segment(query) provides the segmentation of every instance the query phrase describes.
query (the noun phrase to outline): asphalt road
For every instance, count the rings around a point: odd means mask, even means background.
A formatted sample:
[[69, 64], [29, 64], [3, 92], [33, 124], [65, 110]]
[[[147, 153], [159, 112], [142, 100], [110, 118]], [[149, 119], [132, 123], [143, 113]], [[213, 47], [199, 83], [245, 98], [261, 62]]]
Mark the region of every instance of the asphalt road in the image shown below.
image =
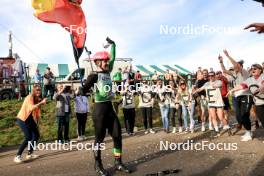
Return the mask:
[[[163, 175], [174, 175], [203, 176], [207, 175], [240, 176], [251, 176], [264, 175], [264, 129], [257, 130], [254, 134], [255, 138], [249, 142], [240, 142], [240, 137], [243, 131], [241, 131], [232, 137], [225, 134], [217, 138], [211, 137], [210, 131], [203, 133], [199, 131], [195, 133], [181, 134], [167, 134], [157, 129], [159, 133], [146, 135], [142, 132], [137, 132], [135, 136], [130, 137], [123, 135], [123, 160], [133, 171], [132, 176], [143, 176], [149, 174], [157, 175], [163, 171]], [[83, 150], [79, 151], [75, 149], [70, 151], [56, 150], [58, 151], [36, 151], [36, 154], [41, 155], [37, 159], [25, 161], [19, 164], [14, 164], [13, 159], [17, 150], [17, 146], [0, 150], [0, 175], [3, 176], [75, 176], [95, 176], [93, 155], [91, 150]], [[103, 152], [103, 162], [106, 169], [113, 175], [121, 176], [126, 174], [115, 172], [113, 168], [112, 145], [111, 138], [106, 137], [106, 148]], [[203, 150], [175, 150], [176, 143], [188, 142], [188, 139], [190, 143], [199, 144], [203, 142], [206, 144], [212, 143], [211, 148], [207, 147]], [[161, 150], [161, 142], [165, 144], [167, 140], [170, 145], [172, 150]], [[218, 144], [224, 146], [230, 150], [209, 150]], [[92, 139], [82, 142], [83, 143], [92, 143]], [[176, 173], [168, 173], [170, 172], [178, 172]], [[230, 147], [231, 144], [235, 146]]]

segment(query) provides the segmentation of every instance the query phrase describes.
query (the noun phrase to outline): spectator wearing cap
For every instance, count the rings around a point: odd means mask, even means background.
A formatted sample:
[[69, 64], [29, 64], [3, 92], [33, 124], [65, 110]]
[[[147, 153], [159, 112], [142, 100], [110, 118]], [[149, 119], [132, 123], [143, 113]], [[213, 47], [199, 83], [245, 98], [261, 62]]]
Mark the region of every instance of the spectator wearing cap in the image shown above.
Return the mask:
[[[235, 133], [240, 130], [241, 130], [242, 126], [243, 125], [246, 130], [247, 131], [251, 131], [251, 123], [249, 118], [250, 114], [250, 110], [253, 102], [251, 94], [249, 90], [247, 89], [242, 89], [244, 90], [236, 91], [234, 94], [236, 107], [235, 109], [236, 113], [236, 117], [238, 124]], [[226, 70], [224, 65], [222, 56], [219, 56], [218, 60], [219, 59], [221, 67], [224, 73], [225, 73], [231, 76], [235, 79], [235, 86], [239, 85], [249, 78], [249, 74], [243, 67], [244, 61], [242, 60], [238, 61], [238, 62], [230, 56], [227, 50], [223, 50], [225, 55], [233, 65], [234, 68], [234, 72], [233, 72]], [[245, 135], [241, 137], [244, 138], [249, 134], [245, 133]], [[244, 107], [248, 107], [249, 108], [244, 108]]]
[[54, 89], [52, 83], [53, 79], [54, 81], [54, 76], [52, 72], [51, 72], [49, 67], [47, 67], [45, 73], [43, 77], [44, 87], [44, 97], [48, 97], [48, 91], [51, 98], [51, 100], [54, 94]]
[[[264, 80], [263, 69], [261, 65], [259, 64], [254, 64], [251, 66], [252, 76], [253, 77], [250, 77], [244, 81], [239, 85], [238, 85], [233, 89], [229, 91], [229, 94], [233, 94], [235, 92], [247, 89], [248, 90], [250, 91], [253, 96], [255, 105], [256, 105], [256, 111], [257, 115], [263, 125], [264, 123], [264, 115], [263, 117], [264, 109], [264, 83], [263, 85]], [[241, 137], [241, 141], [247, 141], [252, 140], [252, 134], [251, 130], [247, 130], [250, 128], [245, 127], [246, 129], [246, 133]], [[241, 108], [243, 112], [251, 111], [250, 110], [251, 106], [248, 106], [248, 104], [244, 102], [241, 104]], [[245, 125], [251, 126], [250, 119], [248, 118], [246, 122], [248, 123]]]

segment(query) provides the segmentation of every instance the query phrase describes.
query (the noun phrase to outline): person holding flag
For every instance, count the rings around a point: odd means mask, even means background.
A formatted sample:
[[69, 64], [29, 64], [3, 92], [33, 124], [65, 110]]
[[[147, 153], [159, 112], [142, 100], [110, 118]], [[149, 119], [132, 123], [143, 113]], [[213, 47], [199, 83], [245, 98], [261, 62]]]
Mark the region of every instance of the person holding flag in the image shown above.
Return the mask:
[[[93, 112], [93, 119], [95, 131], [95, 145], [98, 146], [103, 143], [106, 133], [106, 129], [107, 129], [113, 140], [114, 145], [113, 152], [115, 160], [115, 169], [127, 173], [132, 173], [122, 162], [122, 145], [121, 126], [118, 118], [113, 108], [112, 101], [113, 94], [112, 90], [112, 82], [110, 74], [112, 70], [115, 61], [116, 51], [116, 43], [107, 37], [108, 46], [112, 45], [111, 46], [111, 54], [105, 51], [98, 52], [91, 58], [94, 62], [97, 68], [93, 73], [88, 76], [83, 88], [84, 92], [88, 92], [93, 86], [94, 90], [94, 100], [95, 102]], [[101, 176], [106, 176], [110, 174], [106, 171], [103, 166], [101, 156], [101, 150], [99, 147], [98, 150], [94, 150], [95, 166], [96, 173]]]

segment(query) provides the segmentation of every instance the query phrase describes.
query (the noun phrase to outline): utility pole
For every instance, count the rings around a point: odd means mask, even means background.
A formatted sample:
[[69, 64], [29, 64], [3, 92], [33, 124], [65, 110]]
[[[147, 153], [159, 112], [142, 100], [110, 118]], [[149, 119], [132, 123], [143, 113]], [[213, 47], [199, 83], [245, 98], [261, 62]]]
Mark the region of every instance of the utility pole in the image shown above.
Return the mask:
[[12, 49], [13, 49], [12, 37], [12, 33], [13, 32], [9, 31], [9, 38], [8, 42], [9, 50], [9, 57], [12, 58], [13, 57], [13, 53]]

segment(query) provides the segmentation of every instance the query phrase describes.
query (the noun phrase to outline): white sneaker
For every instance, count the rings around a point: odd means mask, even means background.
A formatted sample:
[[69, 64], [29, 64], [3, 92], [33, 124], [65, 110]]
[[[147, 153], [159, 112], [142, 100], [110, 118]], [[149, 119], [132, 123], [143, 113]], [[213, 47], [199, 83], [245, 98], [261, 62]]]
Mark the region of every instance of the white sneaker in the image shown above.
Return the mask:
[[201, 128], [201, 131], [204, 132], [205, 132], [205, 128], [204, 124]]
[[38, 158], [39, 156], [40, 155], [31, 154], [29, 155], [27, 155], [26, 158], [27, 160], [32, 159]]
[[221, 122], [219, 126], [219, 129], [223, 128], [224, 126], [222, 122]]
[[176, 127], [173, 127], [172, 133], [176, 133]]
[[62, 145], [64, 143], [60, 140], [56, 140], [58, 141], [54, 141], [59, 145]]
[[181, 127], [179, 127], [179, 133], [182, 133], [183, 132], [183, 128]]
[[83, 135], [82, 138], [82, 140], [87, 140], [87, 137]]
[[82, 136], [78, 136], [77, 141], [82, 141], [83, 139], [83, 137]]
[[150, 132], [147, 130], [145, 130], [144, 134], [148, 134]]
[[185, 132], [186, 134], [189, 130], [188, 126], [186, 129], [185, 127]]
[[228, 125], [224, 125], [223, 127], [223, 131], [224, 130], [230, 129], [230, 126]]
[[249, 135], [245, 136], [242, 136], [241, 139], [242, 142], [246, 142], [252, 140], [252, 137]]
[[194, 133], [194, 129], [192, 127], [190, 130], [191, 133]]
[[152, 129], [151, 129], [148, 131], [152, 134], [153, 134], [157, 133]]
[[208, 126], [209, 130], [213, 129], [211, 121], [210, 123], [209, 121]]
[[13, 161], [16, 163], [21, 163], [22, 162], [22, 158], [21, 155], [19, 155], [15, 157]]
[[212, 131], [214, 131], [214, 128], [211, 126], [209, 126], [209, 130]]
[[241, 137], [241, 141], [246, 142], [252, 140], [252, 133], [248, 131], [246, 131], [246, 133], [242, 136]]

